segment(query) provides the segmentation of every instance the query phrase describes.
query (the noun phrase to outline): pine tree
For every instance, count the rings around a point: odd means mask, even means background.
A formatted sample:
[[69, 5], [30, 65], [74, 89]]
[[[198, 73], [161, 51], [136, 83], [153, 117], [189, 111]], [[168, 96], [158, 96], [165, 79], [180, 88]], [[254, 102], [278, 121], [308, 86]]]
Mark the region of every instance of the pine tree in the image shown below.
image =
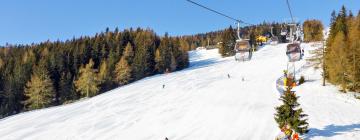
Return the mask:
[[163, 59], [163, 57], [161, 55], [159, 48], [156, 50], [155, 57], [156, 66], [155, 64], [155, 70], [160, 73], [163, 73], [165, 69], [165, 65]]
[[140, 33], [136, 36], [135, 41], [136, 39], [136, 51], [133, 61], [132, 65], [133, 69], [133, 73], [135, 80], [138, 80], [146, 76], [147, 76], [149, 67], [149, 62], [148, 64], [150, 54], [149, 53], [149, 44], [146, 44], [149, 42], [145, 42], [146, 37], [145, 33]]
[[164, 68], [161, 72], [165, 71], [166, 69], [170, 69], [171, 61], [171, 56], [173, 44], [172, 44], [170, 39], [167, 34], [166, 34], [164, 38], [162, 39], [159, 47], [160, 55], [162, 60], [159, 62], [163, 63], [163, 68]]
[[328, 52], [329, 51], [330, 51], [332, 43], [336, 34], [337, 34], [338, 30], [336, 29], [337, 19], [338, 18], [335, 11], [334, 10], [331, 14], [330, 27], [331, 31], [330, 29], [329, 35], [327, 39], [326, 46], [329, 46], [326, 48]]
[[[99, 33], [92, 37], [88, 36], [84, 36], [77, 38], [73, 38], [65, 41], [45, 42], [37, 44], [25, 45], [5, 45], [9, 47], [0, 48], [0, 117], [11, 115], [24, 111], [25, 108], [23, 102], [26, 98], [24, 92], [27, 82], [31, 80], [31, 75], [38, 75], [38, 70], [32, 69], [36, 66], [47, 71], [46, 73], [52, 82], [55, 98], [51, 105], [62, 104], [77, 99], [81, 96], [92, 96], [99, 92], [103, 92], [114, 87], [114, 80], [113, 80], [116, 63], [118, 63], [121, 56], [125, 55], [128, 59], [128, 65], [131, 66], [131, 78], [137, 80], [150, 75], [156, 74], [155, 67], [155, 56], [157, 47], [165, 49], [159, 49], [164, 61], [164, 69], [175, 69], [174, 63], [176, 63], [176, 69], [186, 68], [189, 63], [187, 50], [191, 49], [190, 44], [193, 44], [192, 50], [198, 45], [206, 43], [207, 38], [213, 39], [212, 35], [202, 35], [186, 36], [182, 37], [184, 48], [180, 43], [178, 37], [159, 37], [154, 32], [149, 29], [144, 30], [139, 28], [135, 30], [131, 29], [120, 32], [117, 30], [113, 32], [109, 31]], [[92, 59], [93, 65], [86, 69], [86, 65]], [[176, 59], [172, 59], [171, 52], [175, 58]], [[213, 36], [221, 33], [221, 30]], [[91, 84], [87, 84], [88, 80]], [[81, 92], [81, 95], [76, 94]], [[99, 70], [98, 74], [96, 70]]]
[[184, 62], [188, 60], [185, 58], [184, 60], [184, 57], [189, 57], [186, 55], [187, 53], [188, 52], [181, 50], [181, 46], [180, 41], [177, 37], [177, 40], [176, 38], [173, 44], [172, 52], [171, 55], [175, 58], [171, 58], [175, 60], [171, 62], [171, 64], [173, 71], [179, 70], [187, 67], [187, 64]]
[[333, 43], [332, 44], [331, 52], [329, 52], [328, 57], [327, 55], [328, 61], [326, 62], [328, 66], [329, 81], [335, 84], [339, 83], [341, 86], [343, 92], [346, 92], [347, 84], [347, 65], [348, 65], [347, 58], [346, 50], [345, 36], [343, 32], [339, 32], [336, 36]]
[[78, 96], [75, 91], [75, 87], [74, 86], [72, 77], [70, 73], [66, 72], [64, 74], [63, 72], [60, 81], [60, 88], [59, 93], [60, 95], [59, 100], [60, 104], [63, 104], [67, 102], [70, 102], [78, 98]]
[[128, 43], [125, 49], [124, 54], [125, 59], [127, 60], [129, 64], [131, 64], [133, 60], [134, 57], [134, 53], [133, 48], [130, 43]]
[[6, 77], [3, 90], [2, 98], [2, 102], [0, 102], [1, 106], [0, 111], [2, 117], [5, 117], [13, 114], [17, 112], [18, 111], [17, 108], [18, 104], [19, 104], [16, 99], [16, 94], [13, 94], [17, 92], [17, 87], [15, 79], [13, 76], [9, 76], [7, 77]]
[[182, 56], [181, 54], [182, 58], [182, 60], [180, 64], [178, 64], [182, 67], [180, 68], [187, 68], [189, 65], [189, 57], [187, 52], [182, 52]]
[[119, 85], [123, 85], [126, 84], [130, 82], [132, 78], [131, 77], [131, 72], [132, 72], [131, 68], [128, 64], [127, 59], [126, 61], [125, 57], [124, 55], [116, 65], [115, 72], [114, 71], [115, 75], [115, 83], [116, 81]]
[[106, 83], [106, 81], [107, 81], [111, 78], [108, 68], [109, 68], [107, 64], [107, 62], [105, 59], [101, 64], [99, 69], [98, 78], [99, 82], [102, 83]]
[[306, 20], [303, 25], [304, 33], [304, 41], [308, 42], [321, 41], [323, 40], [323, 32], [324, 28], [321, 22], [322, 21], [316, 20]]
[[171, 61], [170, 68], [171, 72], [175, 71], [177, 68], [177, 63], [174, 55], [173, 54], [172, 52], [171, 54]]
[[112, 72], [114, 71], [116, 63], [117, 63], [120, 58], [119, 54], [118, 56], [119, 53], [114, 50], [116, 49], [111, 49], [113, 50], [110, 50], [108, 62], [107, 67], [108, 65], [108, 70], [111, 76], [112, 75], [114, 74]]
[[234, 50], [235, 41], [236, 39], [234, 30], [230, 25], [229, 29], [226, 29], [222, 35], [222, 43], [220, 48], [219, 49], [219, 53], [223, 56], [229, 56], [234, 55], [233, 48]]
[[[325, 56], [325, 61], [327, 73], [326, 78], [333, 84], [341, 86], [341, 91], [346, 92], [346, 90], [356, 91], [360, 91], [360, 84], [359, 80], [360, 74], [359, 68], [360, 66], [359, 55], [360, 53], [359, 48], [360, 44], [359, 40], [360, 32], [360, 19], [359, 14], [355, 17], [351, 15], [347, 16], [347, 12], [345, 7], [343, 6], [337, 16], [333, 16], [332, 19], [330, 34], [327, 43], [326, 51]], [[332, 15], [336, 15], [334, 11]]]
[[0, 58], [0, 69], [4, 66], [4, 62], [2, 58]]
[[350, 22], [351, 26], [350, 28], [349, 39], [348, 59], [349, 63], [349, 68], [348, 68], [350, 87], [349, 85], [350, 90], [360, 92], [360, 14]]
[[80, 75], [78, 80], [76, 82], [75, 80], [76, 91], [80, 92], [81, 94], [86, 96], [87, 97], [93, 96], [97, 94], [99, 90], [99, 81], [95, 72], [94, 71], [93, 66], [94, 68], [94, 63], [91, 58], [89, 62], [85, 67], [80, 68], [79, 75]]
[[[111, 90], [112, 87], [113, 89], [113, 80], [112, 73], [110, 69], [112, 69], [109, 65], [108, 63], [110, 63], [107, 58], [105, 61], [104, 59], [102, 63], [101, 61], [100, 69], [99, 67], [98, 79], [99, 80], [101, 89], [100, 92], [105, 92]], [[109, 59], [112, 61], [110, 58]]]
[[337, 17], [336, 23], [336, 27], [335, 27], [338, 32], [341, 32], [339, 31], [343, 32], [343, 33], [345, 37], [346, 38], [348, 34], [347, 16], [347, 11], [345, 7], [346, 6], [342, 6], [342, 7]]
[[[292, 129], [298, 133], [303, 134], [308, 132], [308, 126], [307, 119], [303, 119], [308, 116], [305, 114], [303, 114], [303, 110], [300, 108], [300, 104], [297, 101], [298, 97], [296, 96], [294, 91], [292, 91], [292, 87], [288, 86], [285, 92], [281, 95], [280, 100], [284, 103], [276, 108], [275, 120], [278, 124], [280, 129], [284, 127], [282, 126], [289, 125], [291, 129]], [[293, 81], [288, 79], [289, 83]]]
[[47, 73], [42, 70], [38, 70], [42, 72], [36, 72], [31, 76], [31, 80], [27, 82], [25, 89], [25, 94], [28, 99], [24, 102], [25, 105], [29, 110], [38, 109], [50, 106], [52, 104], [53, 100], [55, 97], [55, 92], [52, 81], [51, 80]]
[[189, 51], [190, 50], [190, 46], [187, 41], [183, 38], [181, 38], [180, 41], [180, 47], [181, 51]]

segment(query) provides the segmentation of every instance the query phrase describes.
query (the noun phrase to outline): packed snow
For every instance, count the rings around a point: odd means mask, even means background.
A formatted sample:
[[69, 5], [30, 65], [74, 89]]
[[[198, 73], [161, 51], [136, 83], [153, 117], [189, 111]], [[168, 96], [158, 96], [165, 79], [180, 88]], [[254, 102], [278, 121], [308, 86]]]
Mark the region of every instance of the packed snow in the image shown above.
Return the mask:
[[[162, 140], [166, 137], [170, 140], [256, 140], [273, 139], [280, 132], [274, 119], [275, 107], [281, 104], [279, 100], [280, 93], [277, 88], [277, 81], [283, 74], [283, 70], [287, 68], [287, 58], [285, 54], [286, 43], [273, 46], [266, 46], [254, 53], [251, 61], [236, 62], [233, 57], [221, 58], [216, 50], [199, 50], [190, 52], [190, 68], [169, 74], [156, 75], [116, 89], [89, 99], [85, 99], [71, 104], [23, 113], [0, 120], [0, 140], [7, 140], [92, 140], [110, 140], [114, 139], [129, 140]], [[304, 112], [309, 115], [310, 133], [302, 137], [306, 139], [337, 139], [360, 140], [360, 101], [350, 96], [338, 92], [337, 88], [328, 84], [325, 87], [321, 86], [321, 79], [320, 72], [310, 67], [306, 67], [306, 62], [303, 60], [296, 63], [297, 76], [304, 75], [307, 82], [295, 89]], [[310, 49], [310, 45], [304, 44], [305, 51]]]

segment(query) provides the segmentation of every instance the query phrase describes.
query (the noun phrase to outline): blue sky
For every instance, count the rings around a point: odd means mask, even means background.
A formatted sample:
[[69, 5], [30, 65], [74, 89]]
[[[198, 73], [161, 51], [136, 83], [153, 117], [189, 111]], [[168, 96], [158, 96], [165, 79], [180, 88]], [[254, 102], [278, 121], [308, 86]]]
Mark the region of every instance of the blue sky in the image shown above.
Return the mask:
[[[104, 31], [106, 27], [113, 29], [116, 27], [123, 29], [133, 27], [148, 27], [154, 29], [160, 36], [167, 32], [171, 35], [185, 35], [206, 32], [225, 28], [235, 23], [232, 21], [207, 11], [189, 3], [184, 0], [0, 0], [0, 45], [4, 45], [7, 42], [11, 44], [28, 44], [33, 42], [37, 43], [42, 41], [59, 39], [64, 40], [83, 35], [93, 35], [98, 32]], [[283, 21], [289, 18], [285, 0], [193, 0], [195, 1], [239, 19], [255, 24], [265, 21]], [[342, 5], [344, 5], [355, 13], [360, 9], [360, 0], [290, 0], [294, 15], [301, 21], [308, 19], [319, 19], [323, 21], [325, 25], [329, 24], [331, 10], [339, 10]]]

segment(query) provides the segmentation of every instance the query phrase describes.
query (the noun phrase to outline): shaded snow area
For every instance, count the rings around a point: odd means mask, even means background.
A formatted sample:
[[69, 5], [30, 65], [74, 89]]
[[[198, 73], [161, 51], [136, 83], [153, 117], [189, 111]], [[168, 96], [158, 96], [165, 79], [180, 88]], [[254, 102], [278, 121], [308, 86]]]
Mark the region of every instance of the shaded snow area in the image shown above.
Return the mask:
[[[276, 87], [276, 80], [283, 75], [283, 70], [287, 68], [287, 58], [285, 54], [286, 43], [275, 46], [265, 46], [259, 51], [254, 53], [251, 61], [241, 62], [236, 62], [233, 57], [221, 58], [216, 50], [199, 50], [190, 52], [190, 68], [178, 72], [153, 76], [89, 99], [85, 99], [72, 104], [33, 111], [16, 115], [0, 120], [0, 140], [6, 140], [93, 140], [110, 140], [114, 139], [127, 140], [164, 140], [166, 136], [170, 140], [258, 140], [273, 139], [280, 132], [274, 119], [275, 107], [282, 103], [278, 100], [280, 95]], [[303, 66], [307, 64], [301, 60], [295, 65], [299, 75], [304, 75], [308, 82], [296, 88], [300, 103], [305, 113], [309, 115], [310, 133], [304, 136], [305, 139], [346, 139], [360, 140], [360, 101], [338, 92], [336, 87], [329, 85], [325, 87], [321, 86], [321, 79], [320, 72]], [[307, 50], [311, 46], [306, 44], [302, 46]]]

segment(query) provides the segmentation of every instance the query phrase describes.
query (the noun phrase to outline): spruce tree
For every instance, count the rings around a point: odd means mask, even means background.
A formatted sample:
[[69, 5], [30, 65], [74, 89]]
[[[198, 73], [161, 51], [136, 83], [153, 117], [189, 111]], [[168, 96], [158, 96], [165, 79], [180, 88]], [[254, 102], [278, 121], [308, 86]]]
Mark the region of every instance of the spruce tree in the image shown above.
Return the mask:
[[60, 86], [59, 93], [60, 95], [59, 100], [60, 104], [63, 104], [67, 102], [72, 101], [78, 98], [78, 96], [75, 91], [75, 87], [74, 86], [72, 77], [70, 73], [66, 72], [63, 72], [60, 81]]
[[115, 75], [115, 82], [119, 84], [119, 85], [123, 85], [129, 83], [131, 80], [131, 72], [132, 72], [131, 68], [128, 63], [126, 59], [125, 60], [125, 56], [124, 55], [116, 65], [115, 72], [114, 71]]
[[80, 92], [81, 94], [86, 96], [87, 97], [93, 96], [97, 94], [99, 90], [99, 83], [100, 83], [94, 69], [93, 70], [94, 64], [94, 63], [92, 59], [90, 59], [89, 63], [84, 67], [80, 68], [79, 75], [80, 75], [78, 80], [76, 82], [75, 80], [76, 91]]
[[114, 74], [112, 72], [114, 71], [116, 63], [117, 63], [120, 58], [121, 57], [117, 54], [119, 53], [114, 50], [116, 49], [111, 49], [113, 50], [110, 50], [108, 62], [107, 67], [108, 65], [108, 70], [111, 76], [112, 75]]
[[164, 67], [163, 71], [159, 71], [162, 72], [166, 70], [166, 69], [170, 69], [171, 61], [171, 56], [173, 44], [172, 44], [170, 39], [166, 33], [164, 38], [162, 38], [159, 48], [161, 59], [161, 63], [163, 63], [163, 69]]
[[24, 102], [26, 108], [30, 110], [43, 108], [51, 105], [55, 97], [55, 92], [52, 81], [51, 80], [47, 73], [42, 69], [41, 72], [34, 72], [32, 76], [31, 77], [30, 81], [27, 82], [25, 89], [25, 96], [28, 98]]
[[[292, 129], [298, 133], [303, 134], [308, 132], [308, 126], [307, 119], [304, 118], [308, 116], [305, 114], [303, 114], [303, 110], [300, 108], [300, 104], [297, 101], [298, 97], [296, 95], [291, 86], [288, 86], [285, 92], [281, 95], [280, 100], [284, 103], [276, 108], [276, 113], [274, 118], [276, 122], [277, 122], [280, 129], [284, 127], [282, 126], [289, 125], [291, 129]], [[288, 80], [288, 83], [292, 83], [292, 80]]]
[[[149, 66], [147, 62], [148, 58], [148, 50], [147, 46], [143, 46], [145, 45], [143, 44], [138, 43], [140, 44], [136, 46], [136, 51], [133, 61], [132, 65], [134, 69], [133, 68], [134, 77], [137, 81], [138, 80], [146, 76], [146, 72], [148, 67]], [[140, 40], [140, 39], [144, 38], [140, 35], [139, 34], [136, 38]]]
[[223, 56], [225, 57], [228, 56], [234, 55], [234, 52], [233, 51], [236, 39], [234, 30], [231, 26], [227, 29], [226, 29], [222, 35], [222, 43], [220, 48], [219, 49], [219, 53]]
[[337, 21], [335, 22], [337, 22], [336, 27], [335, 27], [337, 31], [342, 31], [345, 37], [347, 37], [348, 33], [347, 17], [347, 11], [345, 7], [346, 6], [342, 6], [342, 7], [337, 17]]
[[177, 63], [174, 55], [173, 54], [172, 52], [171, 54], [171, 61], [170, 68], [171, 72], [175, 71], [177, 68]]
[[4, 80], [6, 81], [4, 84], [2, 97], [3, 97], [1, 104], [1, 108], [0, 112], [3, 117], [11, 115], [17, 112], [17, 107], [19, 103], [16, 99], [16, 94], [13, 94], [17, 92], [17, 84], [14, 77], [13, 76], [9, 76]]

